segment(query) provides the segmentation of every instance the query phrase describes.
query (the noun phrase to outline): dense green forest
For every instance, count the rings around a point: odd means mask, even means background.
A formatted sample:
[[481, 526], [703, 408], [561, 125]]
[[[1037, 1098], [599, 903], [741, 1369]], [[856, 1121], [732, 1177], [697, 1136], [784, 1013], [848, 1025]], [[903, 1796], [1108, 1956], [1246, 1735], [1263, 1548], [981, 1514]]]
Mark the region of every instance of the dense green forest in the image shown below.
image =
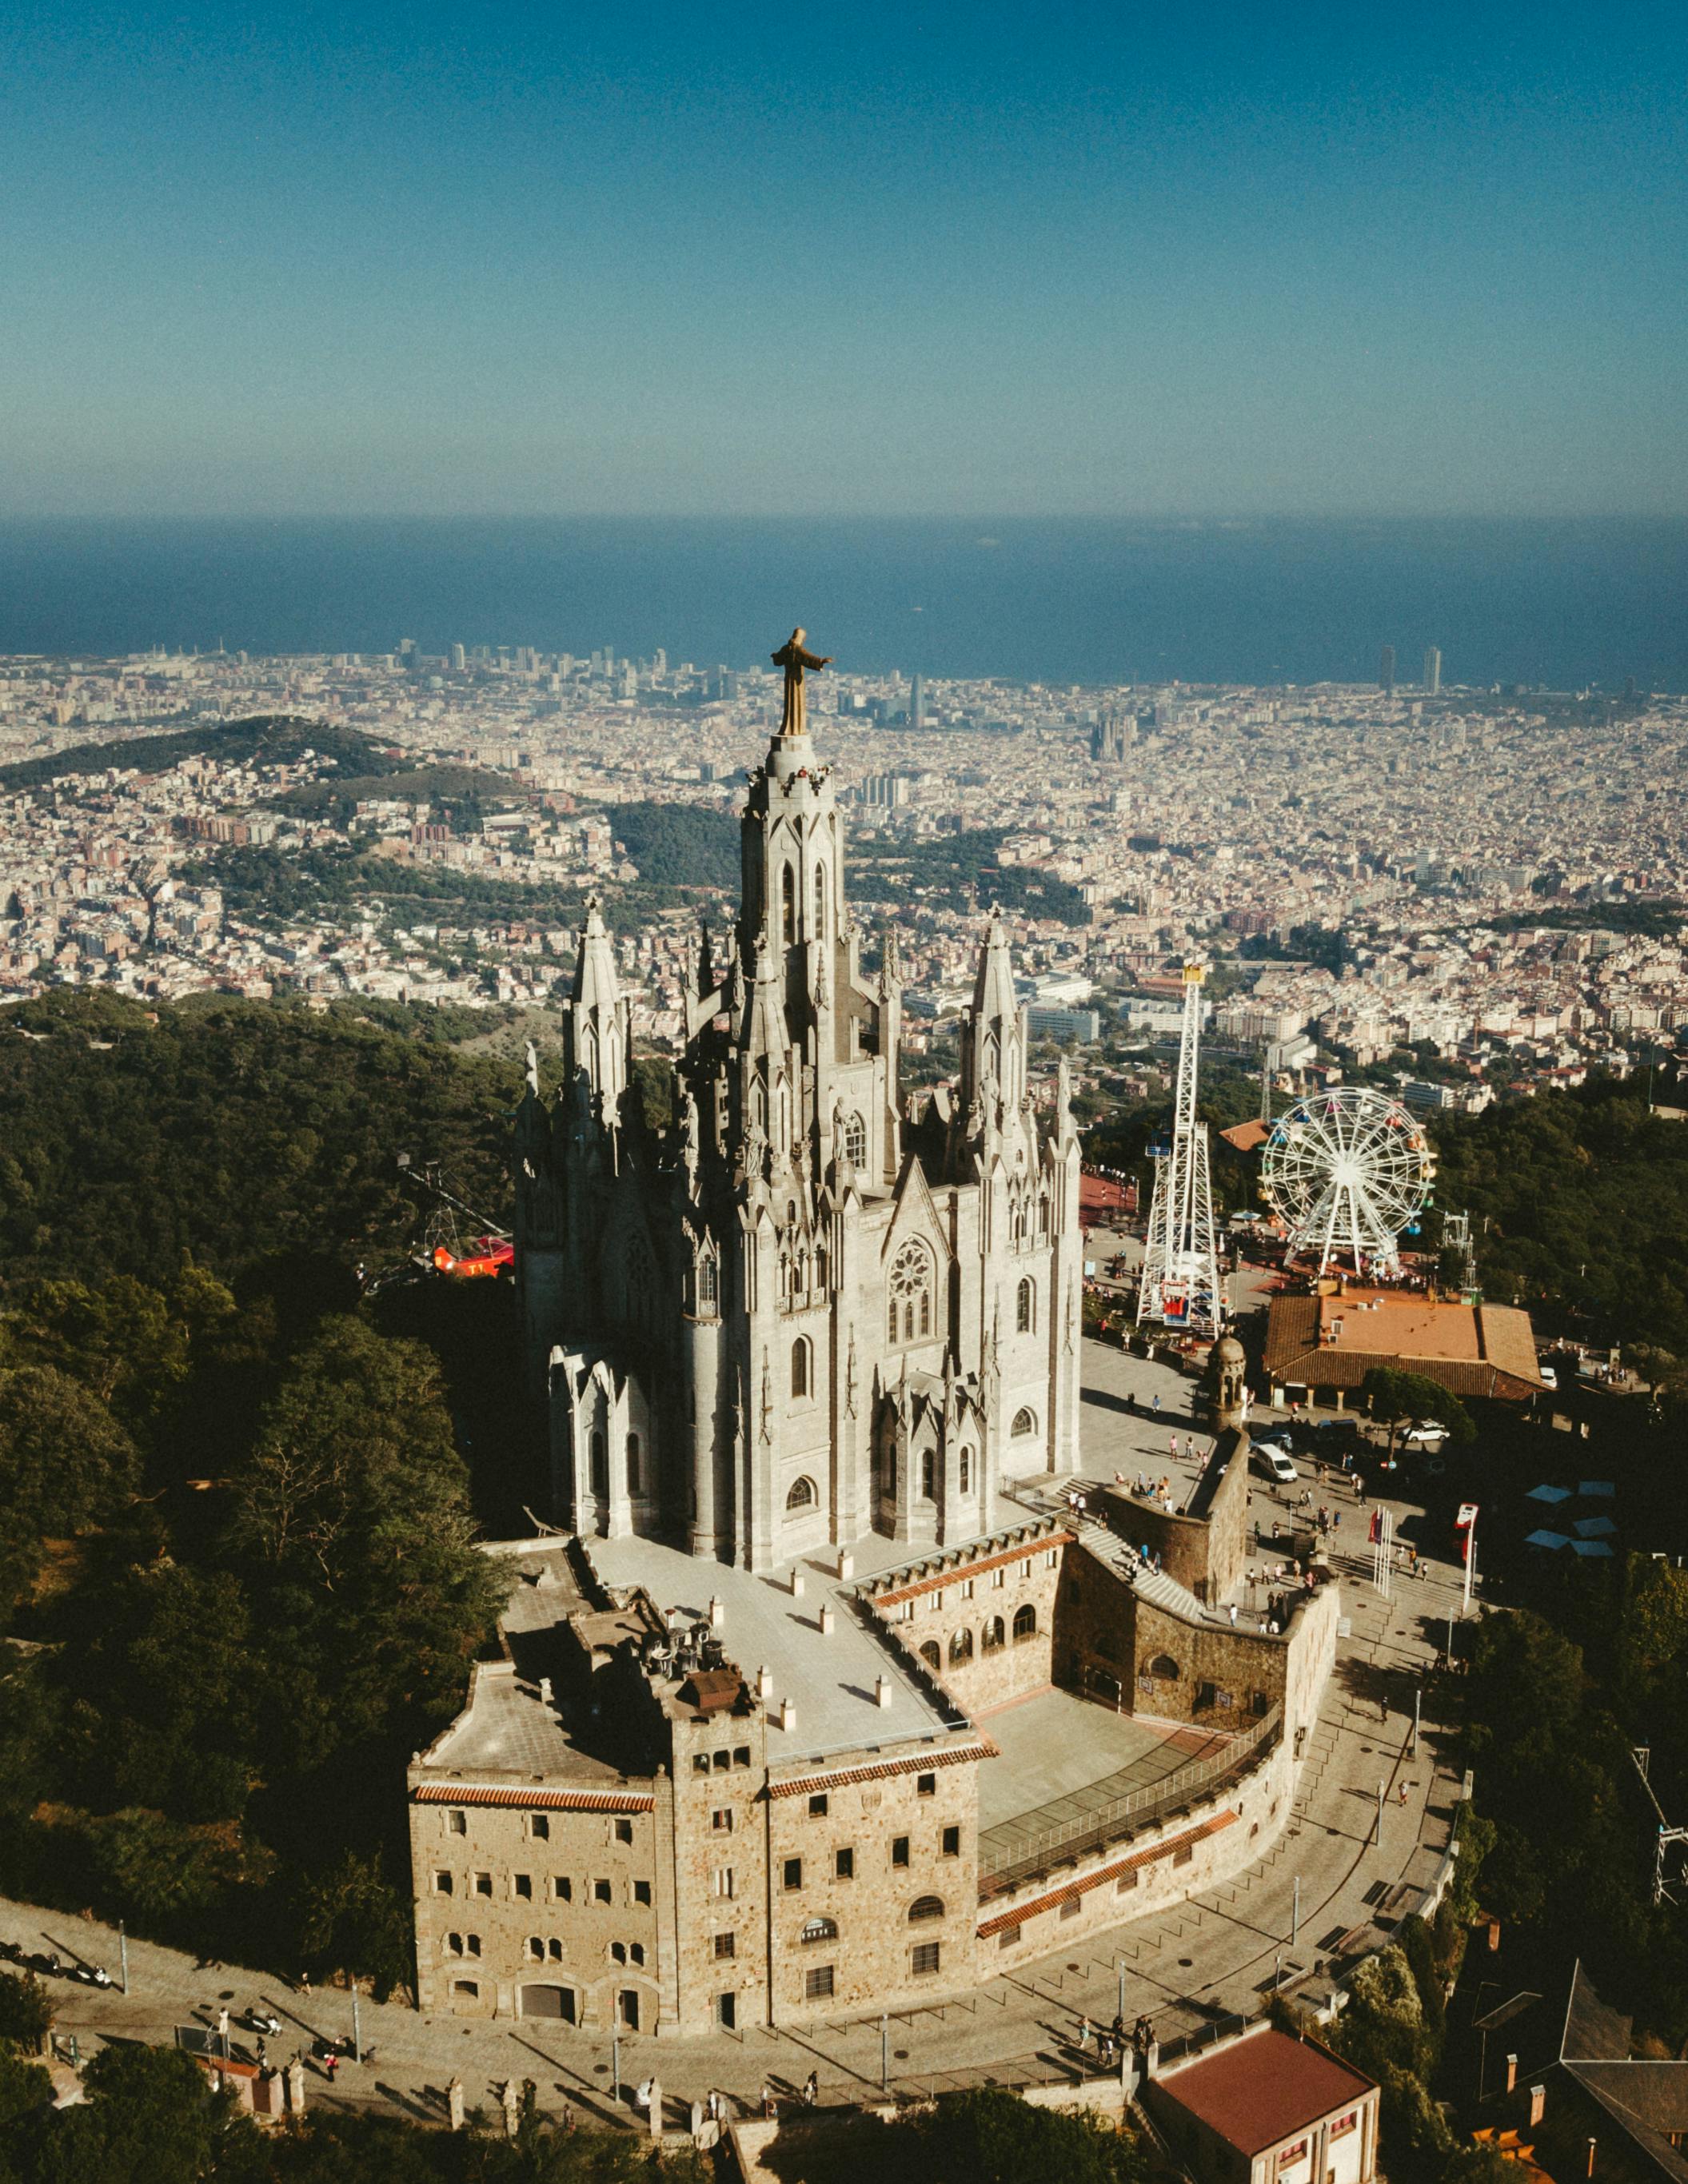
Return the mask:
[[396, 1151], [439, 1159], [460, 1190], [495, 1215], [506, 1203], [503, 1117], [519, 1085], [516, 1067], [338, 1015], [219, 1001], [148, 1012], [118, 1001], [60, 995], [7, 1012], [0, 1038], [0, 1604], [13, 1653], [0, 1689], [0, 1891], [128, 1918], [131, 1930], [324, 1970], [355, 1964], [385, 1986], [407, 1975], [407, 1881], [399, 1782], [405, 1758], [460, 1705], [470, 1660], [489, 1640], [500, 1602], [498, 1569], [473, 1548], [477, 1529], [509, 1529], [530, 1496], [512, 1321], [503, 1285], [419, 1280], [361, 1302], [354, 1268], [403, 1262], [418, 1216], [400, 1190]]
[[1079, 889], [1042, 871], [999, 866], [997, 856], [1009, 831], [1003, 828], [980, 828], [919, 842], [863, 842], [852, 852], [847, 884], [853, 900], [906, 907], [911, 900], [965, 914], [986, 913], [994, 905], [1023, 916], [1051, 920], [1070, 927], [1087, 924], [1090, 914]]
[[1439, 1160], [1435, 1201], [1443, 1209], [1472, 1213], [1484, 1285], [1497, 1301], [1521, 1301], [1538, 1312], [1542, 1330], [1598, 1341], [1650, 1345], [1688, 1360], [1688, 1125], [1648, 1113], [1644, 1087], [1599, 1078], [1584, 1086], [1493, 1106], [1479, 1117], [1439, 1116], [1433, 1125]]
[[204, 755], [227, 764], [295, 764], [307, 749], [374, 780], [401, 772], [408, 761], [388, 757], [364, 735], [310, 719], [289, 716], [262, 716], [227, 722], [210, 722], [137, 737], [76, 744], [43, 757], [0, 766], [0, 792], [36, 788], [58, 777], [115, 770], [165, 772], [190, 758]]

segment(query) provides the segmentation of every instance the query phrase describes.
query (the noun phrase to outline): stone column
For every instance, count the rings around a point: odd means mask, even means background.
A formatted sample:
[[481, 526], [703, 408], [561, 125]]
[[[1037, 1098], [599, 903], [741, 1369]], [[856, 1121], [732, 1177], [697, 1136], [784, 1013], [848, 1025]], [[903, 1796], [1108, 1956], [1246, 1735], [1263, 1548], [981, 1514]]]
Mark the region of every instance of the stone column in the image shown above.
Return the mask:
[[461, 2131], [465, 2126], [465, 2094], [462, 2081], [455, 2074], [448, 2084], [447, 2097], [449, 2126], [454, 2132]]

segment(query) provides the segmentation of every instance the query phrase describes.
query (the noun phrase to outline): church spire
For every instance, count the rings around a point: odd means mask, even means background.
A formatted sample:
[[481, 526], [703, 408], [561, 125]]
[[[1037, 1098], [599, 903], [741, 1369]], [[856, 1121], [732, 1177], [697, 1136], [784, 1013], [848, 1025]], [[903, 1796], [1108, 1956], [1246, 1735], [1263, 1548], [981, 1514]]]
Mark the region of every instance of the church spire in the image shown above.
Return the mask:
[[630, 1038], [630, 1007], [619, 994], [612, 942], [595, 897], [588, 900], [586, 920], [579, 936], [571, 998], [563, 1006], [567, 1081], [588, 1093], [598, 1119], [612, 1127], [619, 1119], [621, 1097], [627, 1086]]

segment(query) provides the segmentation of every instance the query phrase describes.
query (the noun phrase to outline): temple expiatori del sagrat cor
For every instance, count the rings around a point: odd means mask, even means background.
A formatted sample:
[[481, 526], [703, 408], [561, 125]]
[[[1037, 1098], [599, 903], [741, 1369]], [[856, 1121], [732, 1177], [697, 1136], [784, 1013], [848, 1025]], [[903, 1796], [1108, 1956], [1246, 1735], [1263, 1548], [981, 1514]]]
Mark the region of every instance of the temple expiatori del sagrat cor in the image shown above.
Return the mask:
[[[1059, 1494], [1080, 1466], [1081, 1162], [1064, 1068], [1039, 1094], [1000, 922], [984, 935], [956, 1089], [905, 1104], [897, 1089], [902, 988], [890, 936], [876, 976], [861, 971], [833, 780], [808, 733], [802, 677], [823, 665], [796, 632], [785, 648], [785, 710], [742, 813], [742, 915], [729, 947], [698, 948], [671, 1128], [651, 1130], [629, 1094], [629, 1022], [602, 920], [589, 911], [565, 1017], [563, 1083], [548, 1099], [533, 1072], [516, 1123], [517, 1289], [537, 1396], [546, 1409], [554, 1531], [491, 1547], [515, 1565], [500, 1660], [478, 1666], [467, 1708], [409, 1771], [421, 2007], [677, 2034], [865, 2010], [969, 1986], [1200, 1888], [1255, 1858], [1281, 1827], [1335, 1644], [1336, 1586], [1306, 1594], [1276, 1630], [1229, 1613], [1244, 1573], [1248, 1446], [1238, 1346], [1215, 1351], [1213, 1457], [1184, 1509], [1149, 1511], [1109, 1490], [1075, 1518]], [[1093, 1757], [1094, 1782], [1051, 1819], [1040, 1767], [1051, 1744]]]

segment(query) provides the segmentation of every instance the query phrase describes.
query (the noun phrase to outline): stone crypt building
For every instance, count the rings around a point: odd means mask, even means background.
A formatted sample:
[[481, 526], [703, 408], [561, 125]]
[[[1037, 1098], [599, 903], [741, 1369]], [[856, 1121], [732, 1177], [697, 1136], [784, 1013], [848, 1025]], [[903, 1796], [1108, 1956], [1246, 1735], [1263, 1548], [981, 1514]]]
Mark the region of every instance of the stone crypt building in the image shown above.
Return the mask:
[[964, 1029], [961, 1086], [907, 1106], [897, 1085], [903, 994], [892, 934], [877, 974], [864, 974], [845, 886], [845, 834], [830, 769], [817, 757], [789, 665], [786, 716], [751, 785], [742, 819], [742, 909], [731, 943], [718, 957], [706, 931], [696, 955], [673, 1124], [651, 1131], [629, 1089], [629, 1016], [602, 918], [590, 909], [564, 1019], [564, 1081], [548, 1100], [532, 1067], [517, 1128], [516, 1264], [531, 1372], [549, 1407], [554, 1517], [584, 1535], [649, 1535], [684, 1542], [690, 1553], [757, 1570], [873, 1530], [911, 1545], [942, 1545], [991, 1530], [1002, 1479], [1076, 1467], [1082, 1263], [1078, 1215], [1080, 1155], [1064, 1068], [1041, 1102], [1027, 1073], [1027, 1029], [1001, 923], [991, 920]]

